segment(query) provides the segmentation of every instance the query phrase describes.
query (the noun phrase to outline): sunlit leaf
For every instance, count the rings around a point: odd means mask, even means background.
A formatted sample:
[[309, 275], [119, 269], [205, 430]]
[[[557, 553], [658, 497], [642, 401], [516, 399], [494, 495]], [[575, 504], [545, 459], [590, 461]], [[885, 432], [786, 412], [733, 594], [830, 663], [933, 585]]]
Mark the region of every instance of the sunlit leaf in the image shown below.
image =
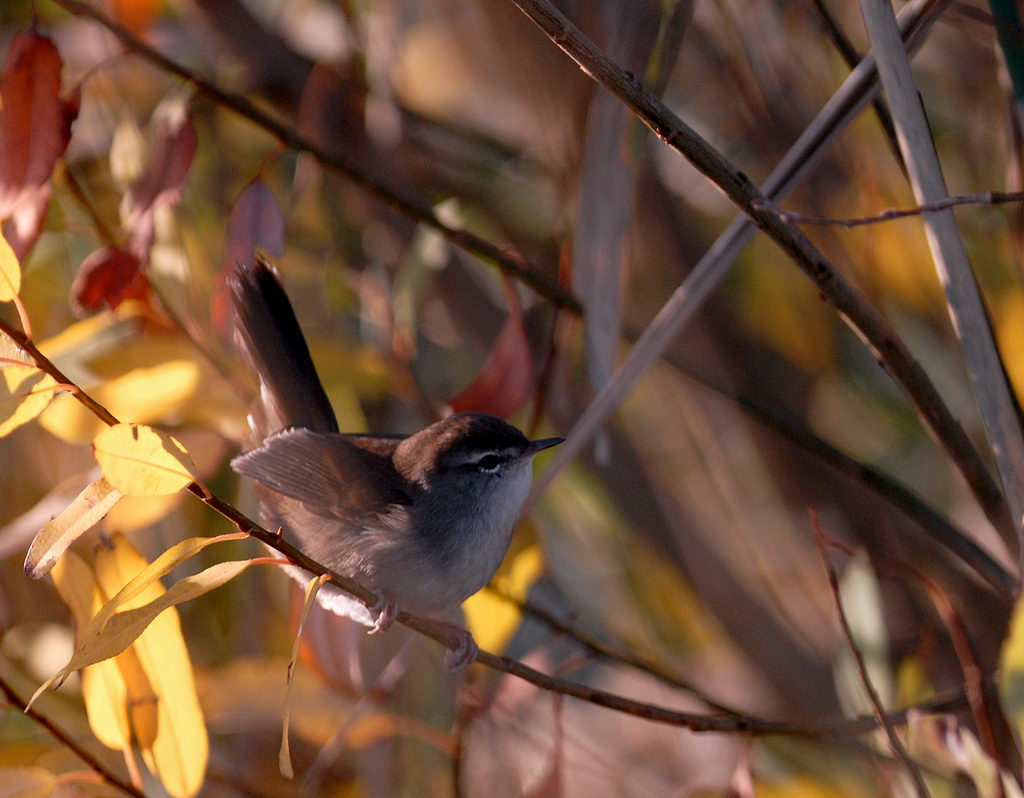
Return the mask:
[[[179, 542], [163, 552], [151, 563], [142, 562], [138, 570], [118, 591], [92, 620], [90, 626], [92, 636], [96, 636], [113, 614], [122, 607], [127, 606], [139, 596], [145, 596], [151, 585], [182, 563], [209, 546], [225, 541], [242, 539], [247, 536], [243, 533], [231, 533], [212, 537], [194, 537]], [[146, 603], [149, 599], [144, 598], [141, 603]]]
[[[117, 750], [125, 750], [131, 743], [131, 734], [127, 706], [128, 691], [120, 669], [114, 660], [106, 660], [82, 669], [81, 677], [82, 692], [90, 727], [98, 740], [108, 747]], [[82, 632], [103, 603], [92, 569], [72, 550], [64, 554], [52, 570], [54, 583], [63, 601], [71, 610], [75, 620], [79, 639]]]
[[[486, 589], [470, 597], [463, 605], [467, 627], [480, 647], [485, 650], [494, 651], [502, 650], [521, 622], [521, 614], [516, 605]], [[530, 587], [543, 570], [543, 555], [538, 544], [534, 543], [507, 559], [493, 581], [502, 592], [513, 599], [524, 600]]]
[[[177, 611], [171, 607], [153, 619], [130, 647], [116, 657], [116, 662], [128, 688], [129, 705], [135, 737], [147, 765], [172, 796], [194, 795], [202, 783], [208, 750], [205, 725], [195, 688], [191, 665], [181, 630]], [[119, 591], [149, 566], [123, 535], [112, 538], [112, 548], [97, 551], [96, 568], [97, 580], [106, 595]], [[167, 596], [159, 580], [152, 580], [122, 605], [127, 612], [135, 612]]]
[[84, 488], [68, 507], [54, 518], [39, 531], [31, 543], [25, 562], [25, 573], [31, 577], [38, 579], [49, 571], [58, 559], [73, 542], [104, 517], [121, 496], [103, 477]]
[[197, 479], [196, 469], [184, 447], [168, 433], [144, 425], [134, 424], [118, 424], [100, 432], [93, 441], [94, 453], [105, 476], [112, 486], [126, 495], [141, 496], [162, 495], [176, 492]]
[[10, 302], [20, 293], [21, 280], [21, 268], [15, 253], [4, 236], [0, 235], [0, 302]]
[[[229, 437], [236, 437], [246, 430], [244, 405], [225, 379], [180, 336], [169, 336], [156, 339], [141, 336], [114, 351], [111, 356], [92, 359], [85, 365], [104, 381], [97, 386], [88, 388], [90, 395], [120, 419], [140, 423], [157, 423], [171, 416], [179, 423], [195, 421], [210, 427]], [[89, 442], [106, 426], [72, 397], [58, 397], [42, 416], [40, 423], [47, 431], [71, 443]], [[99, 327], [97, 335], [112, 334]], [[104, 318], [105, 313], [92, 318]]]
[[304, 601], [288, 665], [282, 721], [282, 735], [279, 753], [279, 768], [282, 775], [289, 779], [294, 776], [291, 760], [289, 742], [290, 699], [295, 667], [298, 659], [302, 635], [309, 612], [314, 603], [317, 594], [321, 586], [329, 579], [329, 575], [324, 574], [311, 578], [308, 582], [305, 592]]
[[118, 654], [131, 644], [164, 610], [192, 600], [226, 583], [241, 573], [253, 563], [251, 559], [218, 563], [193, 576], [183, 578], [158, 598], [140, 607], [114, 613], [102, 628], [96, 630], [91, 626], [86, 632], [82, 644], [69, 662], [53, 681], [61, 681], [75, 670]]
[[10, 434], [14, 430], [37, 417], [44, 411], [53, 398], [57, 385], [53, 378], [32, 365], [9, 364], [0, 366], [0, 437]]

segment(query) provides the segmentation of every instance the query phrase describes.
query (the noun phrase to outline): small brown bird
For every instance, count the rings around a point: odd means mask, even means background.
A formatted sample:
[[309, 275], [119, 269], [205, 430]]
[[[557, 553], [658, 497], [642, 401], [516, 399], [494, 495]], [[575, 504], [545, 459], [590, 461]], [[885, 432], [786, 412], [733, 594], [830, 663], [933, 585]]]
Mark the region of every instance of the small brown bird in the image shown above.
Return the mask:
[[[372, 632], [386, 630], [394, 621], [398, 606], [417, 614], [443, 613], [457, 606], [489, 581], [503, 559], [532, 479], [532, 456], [563, 441], [560, 437], [530, 441], [519, 430], [495, 416], [459, 412], [409, 436], [341, 433], [291, 306], [273, 267], [259, 259], [253, 265], [238, 265], [229, 280], [236, 320], [237, 347], [260, 376], [260, 401], [249, 417], [256, 447], [231, 461], [234, 471], [257, 482], [263, 518], [312, 559], [363, 584], [379, 597], [370, 608], [327, 582], [317, 596], [324, 608], [370, 627]], [[467, 631], [459, 629], [460, 647], [445, 653], [445, 665], [458, 671], [474, 660], [479, 650]], [[285, 566], [303, 584], [311, 575], [297, 566]]]

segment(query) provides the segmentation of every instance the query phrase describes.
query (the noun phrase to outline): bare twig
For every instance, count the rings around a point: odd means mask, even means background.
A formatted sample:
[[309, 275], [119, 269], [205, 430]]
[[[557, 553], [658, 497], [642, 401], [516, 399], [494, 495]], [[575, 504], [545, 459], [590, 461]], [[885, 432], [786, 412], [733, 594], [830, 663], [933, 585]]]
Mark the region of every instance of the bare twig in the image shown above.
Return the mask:
[[149, 46], [102, 13], [98, 8], [76, 0], [52, 0], [72, 14], [90, 18], [111, 32], [125, 47], [166, 71], [191, 84], [196, 90], [271, 134], [283, 145], [296, 151], [308, 153], [323, 166], [343, 176], [361, 189], [403, 215], [440, 233], [449, 243], [470, 253], [506, 272], [552, 302], [579, 314], [582, 310], [579, 300], [554, 280], [519, 256], [473, 233], [453, 227], [441, 221], [431, 209], [404, 197], [339, 154], [326, 150], [287, 125], [263, 112], [246, 97], [220, 88]]
[[[593, 79], [628, 105], [639, 118], [670, 147], [680, 154], [716, 185], [809, 276], [846, 321], [867, 342], [879, 360], [912, 401], [922, 419], [964, 477], [987, 517], [1010, 545], [1016, 546], [1015, 523], [1011, 520], [1004, 497], [966, 433], [916, 359], [884, 318], [847, 282], [802, 231], [765, 209], [766, 196], [702, 137], [646, 89], [636, 77], [620, 68], [547, 0], [511, 0]], [[701, 300], [709, 294], [724, 274], [719, 258], [708, 255], [662, 309], [624, 361], [615, 376], [581, 416], [560, 452], [556, 453], [533, 495], [537, 495], [551, 480], [555, 472], [577, 454], [604, 420], [617, 408], [639, 378], [677, 334]], [[732, 247], [732, 239], [722, 249]]]
[[876, 721], [884, 731], [890, 747], [895, 757], [903, 765], [915, 786], [918, 798], [929, 798], [930, 794], [917, 764], [912, 760], [889, 719], [879, 696], [871, 681], [864, 658], [856, 644], [841, 599], [837, 574], [829, 559], [827, 551], [827, 540], [820, 526], [816, 511], [810, 512], [813, 536], [827, 574], [830, 590], [836, 609], [842, 633], [855, 662], [858, 675], [873, 708]]
[[77, 756], [95, 773], [104, 781], [130, 795], [140, 798], [146, 798], [141, 791], [111, 771], [52, 720], [34, 708], [29, 708], [26, 703], [6, 680], [0, 675], [0, 689], [10, 703], [31, 718]]
[[[853, 720], [831, 720], [806, 723], [768, 720], [740, 715], [721, 717], [672, 710], [545, 674], [516, 660], [481, 650], [476, 661], [485, 666], [522, 679], [542, 689], [574, 697], [587, 702], [655, 722], [684, 727], [693, 731], [771, 735], [781, 734], [810, 737], [830, 737], [856, 735], [871, 730], [874, 721], [869, 718]], [[328, 574], [335, 585], [368, 606], [379, 600], [375, 594], [356, 581], [327, 568], [287, 542], [282, 536], [259, 525], [229, 503], [219, 498], [197, 483], [191, 483], [186, 489], [243, 532], [286, 556], [292, 562], [314, 575]], [[401, 610], [396, 618], [398, 622], [452, 650], [459, 648], [461, 641], [453, 628]], [[29, 355], [40, 369], [63, 384], [74, 385], [24, 334], [0, 317], [0, 331], [8, 336]], [[76, 385], [72, 394], [108, 426], [118, 423], [117, 418]], [[962, 705], [963, 696], [932, 705], [934, 711], [944, 712]], [[905, 723], [905, 711], [894, 713], [889, 719], [894, 723]]]
[[924, 213], [945, 210], [964, 205], [996, 205], [1008, 203], [1024, 202], [1024, 192], [1007, 192], [989, 191], [974, 194], [951, 197], [939, 201], [906, 208], [891, 208], [873, 215], [849, 218], [834, 218], [817, 216], [781, 209], [767, 202], [763, 206], [785, 220], [795, 224], [821, 226], [837, 226], [849, 229], [861, 226], [882, 223], [895, 220], [923, 215]]

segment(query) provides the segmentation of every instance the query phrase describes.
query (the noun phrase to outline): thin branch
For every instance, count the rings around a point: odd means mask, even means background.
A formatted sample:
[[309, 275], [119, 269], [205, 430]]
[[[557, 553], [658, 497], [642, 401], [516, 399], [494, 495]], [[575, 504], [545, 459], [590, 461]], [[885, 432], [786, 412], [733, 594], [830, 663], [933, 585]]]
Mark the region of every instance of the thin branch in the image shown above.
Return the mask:
[[[865, 298], [846, 281], [803, 232], [764, 208], [767, 198], [750, 180], [670, 109], [648, 91], [634, 75], [623, 70], [547, 0], [511, 0], [596, 82], [623, 101], [655, 134], [715, 184], [810, 277], [853, 330], [868, 343], [878, 360], [906, 393], [929, 428], [963, 476], [989, 520], [1009, 544], [1016, 548], [1015, 522], [1010, 517], [1005, 498], [960, 423], [943, 400], [931, 380], [891, 326]], [[552, 460], [533, 496], [549, 484], [555, 472], [576, 454], [628, 394], [635, 383], [679, 331], [689, 315], [676, 312], [681, 307], [692, 308], [716, 286], [723, 273], [716, 271], [717, 258], [709, 258], [699, 275], [696, 269], [659, 313], [613, 378], [579, 419], [568, 440]]]
[[555, 304], [580, 314], [583, 309], [578, 299], [554, 280], [529, 263], [524, 258], [473, 233], [450, 226], [439, 219], [431, 209], [399, 195], [392, 189], [339, 154], [326, 150], [287, 125], [263, 112], [246, 97], [220, 88], [149, 46], [94, 7], [78, 0], [52, 0], [73, 15], [90, 18], [108, 30], [127, 48], [164, 70], [191, 84], [198, 92], [256, 125], [273, 136], [283, 145], [295, 151], [308, 153], [324, 167], [341, 175], [366, 192], [399, 213], [440, 233], [449, 243], [470, 253], [506, 272]]
[[[946, 293], [947, 305], [1002, 485], [1016, 534], [1015, 546], [1020, 568], [1024, 568], [1024, 438], [1004, 367], [994, 340], [988, 315], [952, 210], [925, 213], [923, 220], [932, 259]], [[949, 196], [924, 109], [894, 17], [890, 0], [860, 0], [861, 11], [877, 58], [880, 80], [889, 99], [916, 202], [922, 204], [943, 201]]]
[[964, 205], [987, 205], [991, 206], [1008, 203], [1024, 202], [1024, 192], [1009, 192], [990, 191], [952, 197], [938, 201], [907, 208], [891, 208], [870, 216], [847, 218], [836, 218], [816, 216], [782, 209], [766, 202], [761, 206], [773, 212], [783, 220], [796, 224], [819, 226], [837, 226], [849, 229], [861, 226], [882, 223], [895, 220], [923, 215], [924, 213], [945, 210]]
[[[830, 737], [856, 735], [872, 730], [873, 719], [816, 721], [808, 723], [766, 720], [747, 716], [718, 717], [672, 710], [545, 674], [516, 660], [481, 650], [476, 661], [485, 666], [522, 679], [542, 689], [574, 697], [587, 702], [655, 722], [684, 727], [694, 731], [772, 735], [781, 734], [809, 737]], [[292, 562], [314, 575], [329, 575], [334, 584], [368, 606], [376, 602], [378, 596], [356, 581], [336, 572], [309, 557], [278, 534], [262, 527], [229, 503], [221, 499], [196, 482], [185, 488], [242, 532], [284, 555]], [[452, 650], [460, 648], [461, 639], [453, 628], [401, 610], [397, 617], [398, 623], [410, 628]], [[0, 331], [8, 336], [31, 357], [39, 368], [64, 384], [75, 385], [21, 332], [0, 317]], [[72, 394], [101, 420], [110, 425], [119, 423], [117, 418], [77, 386]], [[944, 712], [962, 706], [963, 696], [916, 709]], [[907, 710], [890, 716], [892, 723], [905, 723]]]
[[598, 638], [567, 622], [554, 613], [528, 600], [522, 601], [491, 585], [487, 587], [488, 591], [512, 605], [521, 613], [541, 622], [587, 649], [592, 653], [606, 660], [629, 666], [647, 674], [672, 687], [689, 693], [714, 710], [727, 715], [753, 717], [742, 711], [721, 703], [709, 696], [691, 683], [667, 672], [658, 665], [633, 653], [614, 648]]
[[[835, 47], [851, 71], [863, 59], [828, 8], [824, 0], [812, 0], [825, 28]], [[872, 107], [885, 135], [889, 148], [901, 170], [906, 174], [906, 167], [898, 143], [894, 125], [883, 98], [876, 96], [872, 101]]]
[[[1009, 762], [1000, 746], [994, 727], [994, 716], [1000, 712], [998, 697], [993, 704], [991, 691], [986, 690], [987, 677], [975, 653], [964, 621], [949, 593], [927, 574], [912, 564], [898, 559], [888, 558], [873, 558], [873, 564], [879, 573], [901, 580], [911, 579], [919, 583], [931, 600], [939, 617], [945, 626], [963, 676], [964, 693], [977, 731], [979, 741], [987, 754], [1004, 770], [1014, 772], [1018, 769], [1013, 762]], [[851, 557], [855, 554], [852, 548], [837, 540], [828, 537], [825, 543]], [[1020, 758], [1019, 753], [1014, 756], [1018, 763]]]
[[889, 719], [879, 696], [871, 681], [864, 658], [857, 646], [844, 609], [840, 594], [837, 574], [828, 557], [826, 538], [820, 526], [817, 514], [811, 511], [812, 533], [827, 575], [830, 589], [843, 636], [854, 659], [859, 678], [871, 703], [877, 723], [884, 731], [890, 747], [895, 757], [903, 765], [914, 784], [917, 795], [921, 798], [931, 798], [918, 765], [912, 760]]
[[26, 703], [6, 680], [0, 675], [0, 688], [9, 702], [45, 729], [55, 738], [82, 760], [86, 765], [104, 781], [130, 795], [140, 798], [145, 798], [144, 793], [111, 771], [52, 720], [34, 708], [29, 708]]

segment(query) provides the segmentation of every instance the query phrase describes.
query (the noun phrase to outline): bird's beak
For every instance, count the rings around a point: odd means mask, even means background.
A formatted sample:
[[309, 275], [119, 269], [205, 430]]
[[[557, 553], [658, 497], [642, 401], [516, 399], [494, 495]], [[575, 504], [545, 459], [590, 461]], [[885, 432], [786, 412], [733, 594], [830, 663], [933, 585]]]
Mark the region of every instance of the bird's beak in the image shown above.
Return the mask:
[[565, 439], [560, 437], [547, 438], [531, 441], [523, 454], [523, 457], [531, 457], [544, 450], [563, 443]]

